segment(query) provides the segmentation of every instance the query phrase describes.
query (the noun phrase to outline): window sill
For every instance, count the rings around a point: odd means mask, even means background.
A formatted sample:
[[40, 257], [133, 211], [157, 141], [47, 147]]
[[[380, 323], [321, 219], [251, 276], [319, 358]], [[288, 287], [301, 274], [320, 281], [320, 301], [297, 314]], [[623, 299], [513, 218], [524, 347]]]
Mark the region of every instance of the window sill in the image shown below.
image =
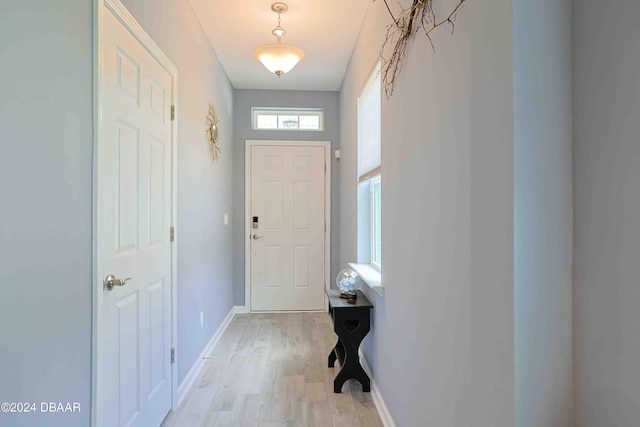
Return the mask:
[[364, 283], [365, 283], [373, 290], [381, 296], [384, 297], [384, 287], [381, 280], [381, 272], [377, 270], [369, 264], [365, 264], [349, 263], [349, 267], [356, 271]]

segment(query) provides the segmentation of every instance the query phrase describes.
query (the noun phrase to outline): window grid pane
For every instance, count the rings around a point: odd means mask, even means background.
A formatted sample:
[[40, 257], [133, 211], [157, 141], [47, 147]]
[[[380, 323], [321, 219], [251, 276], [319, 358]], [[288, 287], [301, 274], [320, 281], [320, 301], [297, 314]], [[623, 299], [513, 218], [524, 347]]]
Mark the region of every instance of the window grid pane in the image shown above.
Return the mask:
[[300, 127], [298, 126], [299, 120], [299, 116], [289, 115], [279, 115], [278, 118], [278, 128], [281, 129], [297, 129]]
[[260, 108], [252, 107], [252, 128], [255, 130], [272, 130], [319, 131], [323, 130], [323, 109], [282, 109]]
[[262, 129], [277, 129], [278, 125], [278, 116], [276, 115], [258, 115], [257, 118], [257, 128]]
[[372, 257], [372, 261], [380, 266], [381, 264], [381, 185], [380, 178], [372, 182], [373, 188], [373, 197], [372, 222], [373, 226], [372, 239], [372, 245], [373, 249]]
[[318, 130], [319, 128], [319, 117], [317, 116], [301, 116], [303, 115], [299, 116], [299, 125], [300, 129], [311, 130]]

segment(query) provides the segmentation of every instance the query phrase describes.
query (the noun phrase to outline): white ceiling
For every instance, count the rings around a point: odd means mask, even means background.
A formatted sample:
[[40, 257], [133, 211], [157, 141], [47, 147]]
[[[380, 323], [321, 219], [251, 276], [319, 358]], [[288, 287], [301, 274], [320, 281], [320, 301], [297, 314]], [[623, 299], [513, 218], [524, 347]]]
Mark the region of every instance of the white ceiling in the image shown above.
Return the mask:
[[277, 25], [277, 14], [270, 9], [275, 0], [190, 0], [214, 49], [232, 84], [237, 89], [323, 90], [339, 91], [348, 62], [365, 14], [371, 0], [284, 0], [290, 9], [282, 15], [282, 27], [288, 32], [283, 38], [283, 43], [295, 45], [305, 51], [305, 59], [291, 71], [280, 78], [271, 73], [253, 57], [253, 50], [259, 46], [277, 41], [271, 32]]

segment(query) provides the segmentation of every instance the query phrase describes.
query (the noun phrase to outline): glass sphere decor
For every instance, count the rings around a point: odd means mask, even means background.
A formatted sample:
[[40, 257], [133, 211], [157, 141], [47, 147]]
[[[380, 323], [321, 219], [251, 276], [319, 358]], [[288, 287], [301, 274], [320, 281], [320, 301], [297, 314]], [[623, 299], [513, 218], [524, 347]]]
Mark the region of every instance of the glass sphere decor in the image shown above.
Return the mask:
[[357, 288], [357, 280], [358, 274], [354, 270], [350, 269], [344, 269], [337, 274], [336, 280], [336, 284], [341, 293], [351, 295], [355, 295]]

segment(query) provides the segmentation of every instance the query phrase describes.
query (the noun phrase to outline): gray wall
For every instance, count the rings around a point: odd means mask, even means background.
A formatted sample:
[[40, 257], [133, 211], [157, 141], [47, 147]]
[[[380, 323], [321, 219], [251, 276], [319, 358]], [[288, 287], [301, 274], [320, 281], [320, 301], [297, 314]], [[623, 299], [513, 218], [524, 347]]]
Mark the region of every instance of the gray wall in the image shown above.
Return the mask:
[[[178, 375], [180, 383], [233, 305], [232, 270], [232, 227], [223, 225], [224, 212], [231, 214], [232, 205], [233, 135], [233, 89], [215, 55], [189, 2], [168, 0], [124, 0], [124, 4], [176, 66], [179, 74], [177, 113], [178, 121], [178, 220], [176, 233], [178, 249]], [[221, 158], [216, 164], [209, 158], [205, 132], [205, 120], [209, 103], [216, 107], [221, 135]], [[204, 328], [200, 327], [200, 311], [204, 311]]]
[[[382, 270], [385, 297], [364, 289], [375, 304], [372, 332], [363, 348], [382, 394], [397, 425], [478, 426], [513, 426], [515, 421], [514, 377], [513, 260], [513, 139], [512, 16], [511, 1], [493, 0], [468, 4], [458, 16], [453, 38], [447, 29], [434, 33], [435, 55], [424, 36], [419, 35], [411, 43], [393, 97], [382, 105]], [[356, 183], [357, 179], [356, 114], [357, 94], [376, 60], [388, 19], [383, 2], [371, 2], [341, 89], [341, 141], [342, 147], [340, 200], [340, 267], [356, 259]]]
[[572, 197], [571, 152], [572, 125], [571, 114], [571, 1], [543, 0], [538, 1], [516, 0], [514, 4], [514, 164], [515, 320], [516, 426], [521, 427], [572, 426], [572, 284]]
[[576, 425], [580, 427], [613, 426], [622, 427], [638, 425], [640, 418], [640, 313], [640, 287], [638, 281], [640, 274], [640, 73], [640, 27], [637, 22], [640, 12], [640, 2], [633, 0], [614, 0], [604, 4], [594, 1], [574, 2], [573, 10], [574, 172], [575, 206], [574, 280], [575, 364]]
[[82, 412], [73, 414], [0, 414], [0, 426], [87, 426], [90, 421], [91, 383], [91, 309], [92, 127], [92, 3], [84, 0], [62, 0], [56, 3], [34, 0], [3, 0], [0, 5], [0, 144], [3, 153], [0, 157], [0, 272], [0, 325], [0, 402], [39, 402], [58, 401], [80, 402]]
[[[5, 154], [0, 157], [0, 190], [3, 200], [0, 212], [0, 278], [3, 282], [0, 303], [0, 401], [45, 401], [80, 402], [82, 412], [74, 414], [38, 415], [0, 415], [0, 426], [87, 426], [90, 422], [91, 382], [92, 226], [92, 2], [73, 0], [61, 0], [54, 3], [38, 0], [9, 1], [0, 4], [0, 141]], [[179, 375], [181, 379], [232, 306], [231, 229], [222, 226], [223, 212], [231, 212], [233, 151], [231, 147], [232, 131], [233, 92], [188, 2], [127, 0], [127, 6], [179, 69], [179, 188], [178, 203], [179, 287], [178, 291], [179, 355]], [[215, 103], [220, 116], [223, 146], [222, 160], [215, 164], [208, 160], [204, 131], [204, 119], [209, 102]], [[205, 328], [199, 328], [199, 310], [205, 310]]]
[[[234, 304], [240, 306], [245, 306], [245, 215], [244, 211], [245, 195], [245, 140], [310, 140], [331, 141], [332, 151], [340, 147], [339, 135], [340, 123], [338, 92], [304, 91], [242, 90], [236, 90], [234, 120], [234, 203], [233, 209], [234, 237], [233, 241], [234, 267]], [[324, 108], [324, 130], [316, 132], [306, 131], [275, 131], [251, 130], [251, 107]], [[337, 274], [338, 256], [338, 237], [340, 230], [338, 218], [339, 204], [340, 161], [335, 159], [332, 152], [332, 163], [332, 199], [331, 282]]]

